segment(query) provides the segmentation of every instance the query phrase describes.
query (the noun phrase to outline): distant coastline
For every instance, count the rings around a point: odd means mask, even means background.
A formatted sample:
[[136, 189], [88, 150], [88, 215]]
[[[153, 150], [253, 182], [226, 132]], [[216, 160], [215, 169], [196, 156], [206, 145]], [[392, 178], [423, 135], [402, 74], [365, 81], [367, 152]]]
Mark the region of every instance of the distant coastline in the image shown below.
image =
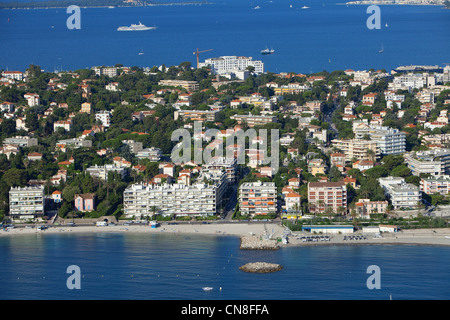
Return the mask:
[[0, 3], [0, 9], [51, 9], [66, 8], [72, 5], [76, 5], [82, 8], [104, 8], [127, 7], [136, 7], [159, 6], [169, 6], [192, 5], [205, 5], [212, 4], [212, 2], [206, 1], [186, 1], [170, 2], [152, 1], [126, 2], [119, 0], [95, 0], [91, 1], [85, 0], [77, 0], [73, 1], [65, 0], [60, 1], [50, 0], [51, 1], [31, 2], [21, 2], [15, 1]]
[[361, 0], [359, 1], [353, 1], [347, 2], [344, 4], [349, 5], [409, 5], [430, 6], [445, 6], [445, 5], [444, 1], [440, 0]]

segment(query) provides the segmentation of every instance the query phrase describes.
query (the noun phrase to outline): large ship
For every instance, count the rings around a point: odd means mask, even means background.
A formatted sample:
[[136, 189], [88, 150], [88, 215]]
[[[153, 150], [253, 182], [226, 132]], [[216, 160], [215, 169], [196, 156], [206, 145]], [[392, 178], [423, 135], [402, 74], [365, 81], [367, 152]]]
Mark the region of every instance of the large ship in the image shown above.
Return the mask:
[[143, 24], [140, 21], [139, 24], [132, 24], [129, 26], [122, 26], [117, 28], [117, 31], [139, 31], [152, 30], [157, 28], [155, 27], [148, 27]]

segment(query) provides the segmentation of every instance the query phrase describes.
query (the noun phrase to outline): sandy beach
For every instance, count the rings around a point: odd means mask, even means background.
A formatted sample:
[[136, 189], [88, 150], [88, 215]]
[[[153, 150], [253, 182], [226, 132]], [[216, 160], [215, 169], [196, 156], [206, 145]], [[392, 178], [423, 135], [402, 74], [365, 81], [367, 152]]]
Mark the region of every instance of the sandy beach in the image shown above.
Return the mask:
[[4, 231], [0, 231], [0, 237], [36, 234], [79, 233], [119, 232], [136, 233], [157, 233], [206, 234], [220, 236], [236, 236], [242, 238], [267, 239], [268, 235], [275, 239], [287, 234], [288, 243], [277, 242], [279, 248], [295, 246], [326, 245], [333, 245], [396, 244], [433, 245], [450, 245], [450, 228], [405, 230], [395, 233], [383, 233], [380, 238], [371, 233], [364, 234], [358, 231], [351, 235], [362, 235], [366, 237], [360, 240], [348, 239], [349, 235], [337, 234], [328, 234], [330, 241], [304, 242], [301, 237], [310, 236], [321, 236], [303, 232], [290, 232], [280, 224], [268, 223], [230, 223], [192, 224], [186, 224], [182, 223], [174, 225], [170, 225], [165, 222], [156, 228], [141, 224], [133, 224], [126, 226], [121, 225], [109, 226], [53, 226], [43, 230], [38, 230], [35, 228], [15, 228]]

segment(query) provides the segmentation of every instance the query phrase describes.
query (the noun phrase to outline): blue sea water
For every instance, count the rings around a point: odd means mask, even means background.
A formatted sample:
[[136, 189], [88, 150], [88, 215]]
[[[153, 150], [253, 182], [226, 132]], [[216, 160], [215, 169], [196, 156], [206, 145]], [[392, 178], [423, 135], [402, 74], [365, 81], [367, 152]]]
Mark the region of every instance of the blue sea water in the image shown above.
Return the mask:
[[[99, 300], [315, 300], [389, 300], [445, 300], [450, 298], [448, 266], [450, 262], [450, 248], [441, 246], [389, 245], [338, 245], [282, 248], [276, 251], [251, 251], [239, 249], [239, 239], [231, 236], [164, 234], [135, 234], [120, 232], [114, 233], [74, 234], [54, 234], [9, 236], [5, 235], [0, 238], [0, 299], [76, 300], [80, 299]], [[238, 269], [242, 264], [260, 261], [282, 264], [283, 268], [280, 272], [265, 274], [246, 273]], [[78, 265], [81, 275], [81, 289], [68, 289], [66, 283], [71, 273], [66, 273], [69, 265]], [[368, 289], [366, 283], [370, 275], [366, 270], [371, 264], [380, 267], [380, 289]], [[206, 286], [214, 287], [212, 291], [206, 292], [201, 289]]]
[[[182, 62], [190, 61], [194, 67], [197, 59], [193, 53], [197, 48], [201, 50], [214, 49], [200, 55], [200, 60], [223, 55], [241, 55], [263, 60], [265, 69], [272, 72], [298, 72], [307, 73], [325, 70], [343, 70], [349, 68], [357, 70], [373, 68], [389, 70], [401, 65], [439, 64], [450, 63], [450, 10], [444, 10], [437, 6], [381, 6], [381, 30], [369, 30], [365, 24], [370, 15], [366, 13], [367, 6], [343, 6], [340, 0], [304, 0], [300, 1], [284, 0], [212, 0], [213, 5], [191, 6], [159, 6], [139, 8], [81, 8], [81, 30], [69, 30], [65, 24], [70, 15], [64, 9], [12, 10], [0, 10], [0, 68], [12, 70], [24, 70], [32, 62], [51, 72], [56, 69], [71, 70], [99, 65], [112, 65], [119, 63], [129, 66], [177, 65]], [[149, 26], [158, 26], [157, 30], [141, 32], [117, 32], [117, 27], [134, 23], [139, 21]], [[276, 51], [273, 55], [261, 56], [259, 51], [267, 47], [272, 48]], [[306, 11], [300, 8], [305, 5], [310, 6]], [[384, 49], [384, 54], [378, 53], [382, 45]], [[252, 9], [257, 5], [261, 6], [259, 10]]]

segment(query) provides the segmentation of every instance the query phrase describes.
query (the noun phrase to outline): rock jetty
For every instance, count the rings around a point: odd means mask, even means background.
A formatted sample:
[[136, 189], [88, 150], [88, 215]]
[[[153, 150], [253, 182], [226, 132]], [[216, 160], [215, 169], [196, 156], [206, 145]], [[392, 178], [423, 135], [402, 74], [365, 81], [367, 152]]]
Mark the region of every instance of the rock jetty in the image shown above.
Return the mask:
[[279, 247], [276, 240], [266, 239], [263, 238], [258, 236], [253, 235], [251, 236], [245, 236], [241, 237], [241, 242], [240, 249], [247, 250], [275, 250], [279, 249]]
[[279, 271], [282, 269], [282, 266], [278, 264], [269, 263], [263, 262], [256, 262], [252, 263], [248, 263], [238, 268], [241, 270], [246, 272], [261, 273], [267, 273]]

